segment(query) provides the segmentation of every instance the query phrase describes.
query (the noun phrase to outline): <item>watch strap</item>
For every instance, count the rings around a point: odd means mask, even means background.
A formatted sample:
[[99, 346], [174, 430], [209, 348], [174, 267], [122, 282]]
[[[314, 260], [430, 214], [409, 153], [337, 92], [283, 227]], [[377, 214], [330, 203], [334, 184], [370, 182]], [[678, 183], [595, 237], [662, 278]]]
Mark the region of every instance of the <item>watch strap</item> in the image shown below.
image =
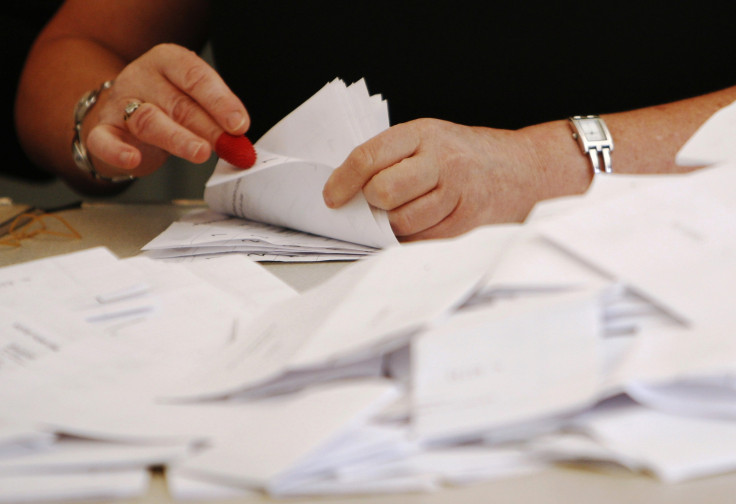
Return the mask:
[[[612, 136], [604, 120], [599, 115], [587, 115], [585, 116], [573, 116], [569, 118], [569, 123], [572, 130], [572, 135], [579, 145], [582, 152], [590, 158], [593, 171], [594, 174], [607, 173], [612, 173], [612, 164], [611, 153], [614, 147]], [[595, 138], [589, 138], [583, 125], [586, 124], [595, 124]]]

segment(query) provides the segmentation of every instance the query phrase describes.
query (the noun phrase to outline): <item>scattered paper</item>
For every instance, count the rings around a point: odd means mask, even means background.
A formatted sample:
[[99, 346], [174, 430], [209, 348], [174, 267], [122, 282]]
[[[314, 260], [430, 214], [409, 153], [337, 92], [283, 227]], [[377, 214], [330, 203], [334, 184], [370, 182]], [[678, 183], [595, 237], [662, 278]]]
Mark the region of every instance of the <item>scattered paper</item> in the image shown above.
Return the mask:
[[[146, 466], [166, 464], [173, 494], [185, 498], [247, 497], [252, 492], [277, 497], [425, 491], [539, 470], [557, 461], [592, 460], [611, 462], [673, 482], [736, 470], [735, 413], [736, 339], [732, 338], [736, 245], [735, 162], [727, 140], [734, 137], [731, 106], [705, 125], [682, 152], [701, 163], [701, 148], [714, 153], [711, 167], [685, 175], [636, 177], [617, 175], [597, 177], [587, 194], [541, 203], [523, 225], [487, 226], [450, 240], [361, 245], [259, 224], [209, 210], [187, 216], [151, 243], [149, 254], [172, 258], [186, 249], [214, 259], [205, 261], [186, 256], [164, 262], [142, 257], [120, 260], [102, 247], [0, 269], [0, 502], [135, 498], [147, 489]], [[256, 167], [252, 179], [287, 166], [322, 176], [357, 142], [381, 130], [385, 105], [379, 97], [368, 97], [363, 82], [350, 86], [332, 83], [263, 139], [262, 152], [276, 152], [286, 164]], [[369, 255], [301, 295], [237, 251], [303, 261]], [[386, 217], [360, 203], [347, 228], [361, 235], [386, 236]], [[246, 175], [222, 170], [212, 183], [245, 185]], [[245, 209], [250, 201], [226, 200], [221, 203]], [[298, 183], [317, 191], [311, 175]], [[318, 140], [333, 136], [331, 146]]]
[[598, 344], [600, 329], [600, 316], [596, 291], [580, 294], [566, 294], [478, 308], [456, 314], [445, 323], [421, 335], [414, 348], [412, 367], [413, 372], [412, 411], [413, 433], [420, 440], [427, 443], [459, 441], [480, 437], [483, 433], [512, 425], [579, 411], [595, 402], [599, 385]]

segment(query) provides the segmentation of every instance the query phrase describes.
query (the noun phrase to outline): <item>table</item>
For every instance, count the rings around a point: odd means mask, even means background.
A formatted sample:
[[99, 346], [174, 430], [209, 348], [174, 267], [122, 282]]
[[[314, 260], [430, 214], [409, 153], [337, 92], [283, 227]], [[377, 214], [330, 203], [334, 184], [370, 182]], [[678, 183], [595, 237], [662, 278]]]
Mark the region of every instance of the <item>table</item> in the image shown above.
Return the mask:
[[[654, 504], [731, 503], [736, 501], [736, 473], [699, 479], [677, 484], [665, 484], [645, 474], [635, 474], [612, 465], [587, 465], [562, 465], [538, 473], [502, 479], [464, 487], [446, 489], [436, 493], [366, 496], [360, 497], [291, 498], [286, 501], [260, 497], [218, 501], [231, 504], [239, 503], [288, 502], [292, 504], [323, 502], [335, 504], [383, 504], [399, 502], [409, 504], [492, 503], [539, 503]], [[80, 240], [41, 235], [24, 241], [20, 247], [0, 246], [0, 267], [97, 246], [105, 246], [122, 258], [139, 254], [140, 248], [188, 211], [201, 207], [201, 201], [166, 204], [131, 204], [83, 203], [80, 207], [57, 212], [82, 235]], [[266, 268], [299, 291], [303, 291], [321, 282], [349, 264], [341, 262], [295, 264], [267, 263]], [[148, 494], [132, 502], [141, 504], [173, 502], [166, 488], [165, 473], [154, 470]], [[9, 214], [23, 208], [6, 206], [2, 212]]]

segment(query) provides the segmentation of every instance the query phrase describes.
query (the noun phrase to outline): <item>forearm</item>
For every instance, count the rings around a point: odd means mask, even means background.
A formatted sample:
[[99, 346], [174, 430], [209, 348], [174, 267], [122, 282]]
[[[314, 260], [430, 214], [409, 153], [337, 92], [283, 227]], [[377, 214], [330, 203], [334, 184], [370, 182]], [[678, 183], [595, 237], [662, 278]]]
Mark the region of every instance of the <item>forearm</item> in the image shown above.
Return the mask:
[[[105, 81], [114, 78], [127, 63], [119, 56], [92, 41], [79, 38], [61, 38], [50, 40], [40, 40], [32, 50], [22, 77], [16, 102], [16, 121], [19, 137], [27, 153], [35, 163], [64, 179], [70, 186], [84, 193], [105, 194], [118, 191], [126, 186], [102, 183], [83, 173], [74, 163], [71, 154], [71, 147], [73, 135], [73, 111], [76, 103], [85, 92], [97, 88]], [[103, 92], [96, 107], [91, 110], [84, 122], [83, 140], [91, 125], [96, 123], [96, 109], [106, 98], [107, 93]]]
[[[693, 167], [676, 166], [675, 157], [681, 147], [712, 114], [736, 100], [736, 86], [720, 91], [671, 103], [630, 111], [603, 115], [614, 141], [612, 160], [614, 172], [632, 174], [659, 174], [691, 171]], [[546, 184], [544, 198], [585, 192], [592, 178], [589, 158], [583, 155], [576, 143], [571, 137], [571, 130], [565, 119], [528, 127], [521, 130], [529, 139], [538, 158], [539, 165], [545, 173]]]

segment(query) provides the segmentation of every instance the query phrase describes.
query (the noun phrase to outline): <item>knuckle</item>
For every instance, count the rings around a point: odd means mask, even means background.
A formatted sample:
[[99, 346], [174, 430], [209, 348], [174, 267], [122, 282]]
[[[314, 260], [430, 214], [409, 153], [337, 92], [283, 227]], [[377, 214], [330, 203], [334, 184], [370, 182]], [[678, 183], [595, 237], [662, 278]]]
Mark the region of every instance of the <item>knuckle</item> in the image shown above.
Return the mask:
[[196, 112], [196, 108], [192, 100], [187, 95], [176, 95], [171, 101], [169, 107], [170, 112], [169, 113], [170, 117], [175, 121], [181, 124], [187, 124], [191, 122]]
[[392, 229], [397, 236], [404, 236], [413, 234], [413, 221], [408, 213], [399, 209], [390, 212], [390, 221]]
[[375, 163], [375, 156], [371, 148], [366, 144], [362, 144], [354, 149], [348, 159], [346, 167], [353, 172], [357, 176], [360, 178], [364, 178], [367, 174], [371, 172], [371, 168]]
[[188, 66], [184, 73], [182, 83], [183, 90], [188, 94], [196, 93], [198, 89], [202, 88], [206, 84], [208, 73], [207, 68], [202, 65], [196, 64]]
[[423, 141], [437, 141], [435, 140], [443, 135], [443, 129], [447, 123], [441, 120], [433, 118], [420, 118], [405, 124], [408, 130], [410, 135], [416, 138], [417, 143], [421, 143]]
[[143, 104], [132, 115], [128, 121], [132, 130], [136, 135], [141, 136], [150, 135], [155, 129], [155, 120], [156, 110], [154, 107]]
[[420, 118], [410, 122], [409, 124], [413, 127], [423, 130], [432, 131], [437, 130], [444, 121], [434, 118], [428, 118]]
[[385, 209], [393, 209], [398, 205], [396, 200], [398, 193], [396, 186], [391, 180], [387, 180], [387, 177], [381, 177], [382, 173], [378, 173], [366, 186], [366, 190], [369, 194], [369, 201], [375, 206]]
[[166, 57], [170, 57], [174, 56], [178, 54], [182, 51], [189, 51], [182, 46], [172, 43], [168, 42], [164, 42], [155, 45], [149, 50], [149, 54], [157, 56]]
[[181, 132], [177, 130], [172, 130], [174, 131], [169, 132], [165, 140], [165, 149], [171, 153], [182, 154], [186, 151], [186, 143], [187, 139], [185, 135]]

